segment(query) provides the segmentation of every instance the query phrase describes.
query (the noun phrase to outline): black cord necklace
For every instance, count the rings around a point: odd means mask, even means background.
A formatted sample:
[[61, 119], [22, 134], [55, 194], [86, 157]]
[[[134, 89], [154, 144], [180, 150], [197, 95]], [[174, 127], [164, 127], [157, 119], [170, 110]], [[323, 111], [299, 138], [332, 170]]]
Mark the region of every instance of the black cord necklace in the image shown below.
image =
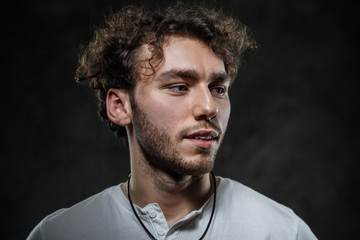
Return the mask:
[[[127, 191], [128, 198], [132, 209], [136, 217], [145, 231], [152, 240], [156, 240], [156, 239], [149, 231], [145, 226], [136, 212], [130, 196], [130, 183], [131, 173], [128, 178]], [[216, 195], [217, 185], [215, 176], [212, 171], [211, 173], [214, 184], [214, 190], [213, 205], [211, 215], [209, 221], [205, 230], [201, 237], [200, 236], [199, 240], [202, 240], [206, 234], [209, 228], [212, 221], [215, 209], [216, 201]]]

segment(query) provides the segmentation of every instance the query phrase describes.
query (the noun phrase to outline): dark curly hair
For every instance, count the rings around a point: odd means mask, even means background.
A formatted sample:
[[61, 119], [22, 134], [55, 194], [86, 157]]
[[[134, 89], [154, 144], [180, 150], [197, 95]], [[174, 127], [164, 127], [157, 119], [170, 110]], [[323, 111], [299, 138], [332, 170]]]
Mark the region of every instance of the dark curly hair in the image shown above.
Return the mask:
[[141, 47], [147, 43], [152, 56], [147, 60], [154, 72], [156, 66], [161, 63], [163, 57], [162, 50], [162, 44], [166, 38], [172, 35], [186, 36], [200, 40], [212, 49], [214, 53], [224, 61], [225, 69], [230, 77], [234, 79], [238, 69], [243, 63], [244, 56], [257, 47], [255, 43], [250, 36], [248, 29], [237, 20], [225, 14], [221, 11], [206, 8], [200, 5], [189, 5], [182, 3], [177, 3], [173, 6], [158, 9], [154, 11], [143, 7], [130, 6], [110, 15], [106, 20], [104, 25], [95, 30], [93, 38], [82, 51], [76, 73], [76, 82], [88, 82], [95, 91], [99, 102], [99, 114], [102, 120], [108, 123], [109, 127], [114, 131], [116, 136], [127, 142], [125, 128], [117, 125], [108, 119], [106, 107], [106, 95], [110, 88], [124, 89], [130, 92], [131, 97], [137, 79], [139, 79], [139, 56]]

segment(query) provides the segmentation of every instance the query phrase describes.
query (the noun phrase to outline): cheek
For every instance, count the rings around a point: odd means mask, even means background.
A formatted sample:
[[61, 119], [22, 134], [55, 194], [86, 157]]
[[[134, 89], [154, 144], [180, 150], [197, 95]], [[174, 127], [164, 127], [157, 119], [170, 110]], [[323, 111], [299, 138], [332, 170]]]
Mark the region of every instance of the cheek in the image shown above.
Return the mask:
[[141, 107], [146, 113], [150, 120], [158, 126], [163, 129], [170, 130], [175, 126], [175, 123], [181, 121], [184, 114], [183, 107], [185, 106], [177, 104], [173, 101], [169, 101], [169, 99], [163, 99], [158, 96], [154, 96], [156, 97], [151, 97], [143, 99], [145, 101], [141, 101]]
[[219, 105], [219, 110], [221, 113], [219, 117], [219, 121], [220, 121], [223, 128], [224, 129], [226, 129], [230, 116], [231, 110], [231, 106], [229, 101], [228, 103], [224, 104], [223, 103], [220, 107]]

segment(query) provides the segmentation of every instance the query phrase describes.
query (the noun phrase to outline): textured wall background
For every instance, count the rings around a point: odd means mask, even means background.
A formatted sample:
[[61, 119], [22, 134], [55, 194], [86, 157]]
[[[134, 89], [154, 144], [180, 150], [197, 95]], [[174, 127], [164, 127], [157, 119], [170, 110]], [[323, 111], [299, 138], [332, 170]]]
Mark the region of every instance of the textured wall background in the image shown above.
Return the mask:
[[[359, 198], [355, 195], [358, 189], [357, 178], [359, 137], [357, 94], [358, 89], [357, 38], [354, 33], [358, 30], [355, 7], [351, 3], [307, 0], [239, 1], [222, 0], [220, 5], [226, 10], [237, 16], [252, 29], [261, 49], [240, 74], [231, 92], [232, 106], [232, 116], [225, 141], [217, 159], [216, 174], [233, 178], [290, 207], [309, 224], [316, 235], [321, 239], [350, 239], [360, 222], [355, 217]], [[1, 209], [1, 239], [24, 239], [38, 222], [48, 214], [60, 208], [68, 207], [105, 188], [125, 180], [129, 172], [128, 150], [118, 144], [110, 130], [100, 122], [96, 112], [95, 100], [90, 90], [77, 86], [73, 80], [79, 44], [89, 40], [91, 25], [100, 23], [105, 10], [110, 6], [115, 10], [129, 3], [137, 4], [145, 1], [88, 1], [34, 0], [23, 2], [8, 3], [2, 11], [11, 13], [5, 19], [1, 38], [5, 40], [2, 57], [2, 106], [1, 130], [3, 139], [0, 154], [2, 174]]]

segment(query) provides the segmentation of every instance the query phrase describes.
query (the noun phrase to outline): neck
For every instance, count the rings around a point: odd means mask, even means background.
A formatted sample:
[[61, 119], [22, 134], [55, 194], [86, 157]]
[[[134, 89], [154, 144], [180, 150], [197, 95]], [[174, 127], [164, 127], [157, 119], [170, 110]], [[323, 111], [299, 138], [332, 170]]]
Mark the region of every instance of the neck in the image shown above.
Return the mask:
[[[131, 169], [130, 192], [132, 202], [142, 208], [151, 203], [157, 203], [162, 210], [170, 227], [178, 221], [194, 210], [201, 208], [204, 203], [209, 199], [213, 192], [215, 187], [213, 183], [212, 176], [209, 174], [197, 175], [196, 176], [190, 175], [175, 176], [169, 174], [165, 171], [160, 170], [150, 166], [148, 162], [140, 152], [142, 151], [132, 151], [132, 147], [130, 146]], [[127, 196], [126, 185], [122, 184], [122, 190], [125, 196]]]
[[162, 210], [170, 228], [175, 223], [184, 217], [192, 211], [200, 208], [208, 199], [212, 195], [214, 186], [211, 182], [210, 175], [206, 174], [201, 176], [188, 176], [176, 181], [165, 174], [141, 174], [143, 175], [136, 174], [136, 171], [132, 171], [130, 192], [133, 203], [141, 207], [145, 207], [148, 203], [157, 203]]
[[[192, 211], [200, 208], [212, 194], [214, 187], [210, 180], [209, 174], [201, 176], [193, 177], [189, 176], [187, 181], [174, 182], [170, 181], [164, 181], [161, 185], [157, 185], [161, 178], [153, 176], [144, 178], [144, 174], [139, 178], [139, 174], [136, 174], [136, 171], [132, 171], [130, 193], [132, 200], [132, 202], [142, 208], [151, 203], [157, 203], [162, 210], [167, 221], [169, 227], [184, 217]], [[125, 196], [127, 196], [126, 185], [122, 184], [122, 190]], [[164, 189], [171, 189], [171, 191], [167, 191]]]

